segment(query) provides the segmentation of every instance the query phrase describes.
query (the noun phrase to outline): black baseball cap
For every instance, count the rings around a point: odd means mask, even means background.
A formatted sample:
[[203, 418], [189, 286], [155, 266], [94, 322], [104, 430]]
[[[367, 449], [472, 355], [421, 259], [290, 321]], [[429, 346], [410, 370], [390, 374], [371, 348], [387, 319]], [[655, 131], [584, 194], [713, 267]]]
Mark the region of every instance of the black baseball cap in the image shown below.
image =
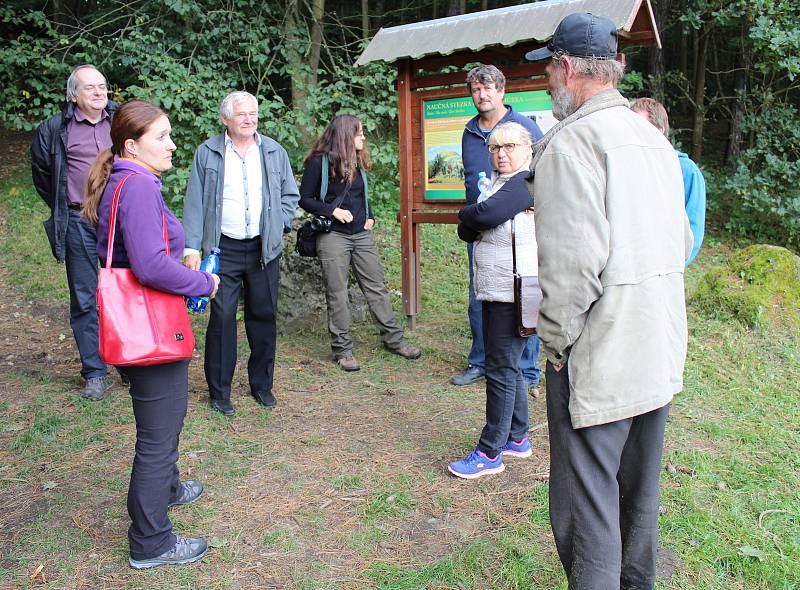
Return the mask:
[[617, 54], [617, 31], [616, 26], [609, 18], [588, 13], [573, 13], [563, 18], [557, 27], [548, 45], [539, 49], [528, 52], [524, 57], [530, 61], [539, 61], [551, 58], [554, 54], [565, 54], [578, 57], [584, 57], [604, 59], [614, 59]]

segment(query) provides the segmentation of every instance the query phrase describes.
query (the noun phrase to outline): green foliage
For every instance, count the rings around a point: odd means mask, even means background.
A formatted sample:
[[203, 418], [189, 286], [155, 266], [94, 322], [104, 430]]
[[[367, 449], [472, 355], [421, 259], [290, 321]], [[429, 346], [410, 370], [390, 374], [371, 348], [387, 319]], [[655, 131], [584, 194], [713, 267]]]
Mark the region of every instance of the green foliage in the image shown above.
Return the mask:
[[798, 25], [800, 21], [800, 9], [796, 2], [790, 2], [770, 0], [756, 0], [752, 3], [755, 16], [749, 32], [749, 38], [757, 55], [756, 67], [766, 74], [775, 71], [785, 73], [790, 80], [794, 80], [800, 72], [800, 29]]
[[643, 92], [645, 85], [643, 74], [635, 70], [626, 72], [625, 76], [618, 86], [619, 90], [624, 94], [638, 94]]
[[710, 203], [712, 210], [718, 218], [727, 220], [725, 225], [729, 230], [751, 236], [757, 239], [800, 248], [800, 169], [800, 111], [794, 106], [786, 103], [773, 96], [766, 96], [760, 110], [747, 114], [743, 124], [745, 131], [751, 133], [754, 140], [753, 146], [743, 151], [733, 174], [718, 178], [715, 183], [717, 191]]
[[222, 130], [218, 116], [220, 102], [229, 91], [247, 89], [260, 99], [261, 130], [286, 147], [298, 177], [302, 169], [302, 161], [310, 147], [308, 138], [317, 136], [332, 117], [343, 112], [359, 115], [372, 142], [375, 171], [371, 179], [371, 198], [379, 211], [396, 201], [397, 187], [395, 68], [382, 63], [352, 69], [349, 49], [361, 50], [361, 40], [350, 38], [344, 51], [329, 50], [325, 66], [318, 73], [317, 84], [303, 89], [308, 99], [304, 109], [291, 104], [291, 84], [298, 79], [288, 66], [286, 55], [291, 49], [305, 56], [309, 44], [308, 31], [301, 26], [287, 33], [283, 3], [234, 0], [224, 6], [211, 0], [138, 0], [125, 4], [102, 6], [85, 17], [77, 29], [60, 27], [42, 11], [6, 7], [0, 10], [0, 27], [25, 31], [0, 47], [0, 124], [10, 128], [31, 129], [63, 107], [65, 81], [74, 64], [95, 63], [107, 77], [115, 100], [139, 98], [154, 102], [169, 112], [176, 146], [175, 167], [164, 175], [164, 194], [170, 205], [180, 211], [194, 151], [200, 143]]

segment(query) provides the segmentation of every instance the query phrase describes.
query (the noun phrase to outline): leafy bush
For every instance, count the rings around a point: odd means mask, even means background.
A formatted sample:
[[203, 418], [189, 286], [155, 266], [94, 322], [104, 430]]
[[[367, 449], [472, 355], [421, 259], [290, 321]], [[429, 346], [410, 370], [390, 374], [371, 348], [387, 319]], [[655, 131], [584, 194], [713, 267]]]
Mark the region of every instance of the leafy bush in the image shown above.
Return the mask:
[[751, 133], [754, 140], [753, 146], [743, 151], [733, 174], [719, 177], [711, 186], [716, 185], [716, 193], [709, 202], [715, 216], [724, 221], [727, 229], [762, 240], [784, 245], [796, 249], [800, 248], [800, 113], [795, 107], [768, 96], [760, 110], [747, 114], [744, 123], [745, 133]]
[[[261, 131], [273, 137], [288, 150], [296, 175], [302, 174], [302, 160], [310, 147], [308, 138], [316, 136], [334, 115], [348, 112], [360, 116], [370, 141], [375, 166], [370, 185], [371, 200], [378, 212], [397, 210], [398, 193], [395, 68], [383, 62], [353, 69], [349, 49], [359, 50], [358, 39], [345, 51], [329, 50], [315, 86], [307, 88], [307, 109], [291, 108], [291, 81], [298, 79], [289, 71], [285, 55], [290, 41], [283, 28], [284, 7], [280, 3], [233, 0], [224, 8], [212, 0], [141, 0], [85, 15], [80, 27], [58, 27], [44, 12], [11, 6], [0, 8], [0, 29], [24, 31], [0, 48], [0, 125], [17, 129], [31, 129], [63, 108], [65, 81], [73, 65], [93, 62], [106, 76], [116, 101], [141, 98], [162, 106], [170, 115], [176, 146], [175, 167], [164, 176], [164, 196], [172, 207], [180, 211], [194, 151], [205, 139], [222, 131], [217, 112], [222, 98], [232, 90], [247, 89], [260, 99]], [[308, 43], [300, 34], [297, 42]]]

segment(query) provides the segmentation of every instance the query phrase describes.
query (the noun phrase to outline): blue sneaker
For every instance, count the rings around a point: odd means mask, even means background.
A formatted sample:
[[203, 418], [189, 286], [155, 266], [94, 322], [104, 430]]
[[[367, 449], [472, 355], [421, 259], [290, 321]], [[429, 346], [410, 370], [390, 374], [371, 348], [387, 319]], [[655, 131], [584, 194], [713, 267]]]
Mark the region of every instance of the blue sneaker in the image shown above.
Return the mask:
[[458, 477], [468, 479], [475, 479], [485, 475], [493, 474], [502, 472], [505, 468], [502, 459], [502, 453], [498, 453], [497, 457], [493, 460], [489, 458], [486, 454], [475, 448], [468, 456], [461, 460], [449, 464], [448, 469], [452, 474]]
[[525, 436], [522, 440], [518, 441], [510, 440], [502, 447], [501, 452], [502, 455], [522, 458], [526, 458], [532, 456], [532, 448], [528, 436]]

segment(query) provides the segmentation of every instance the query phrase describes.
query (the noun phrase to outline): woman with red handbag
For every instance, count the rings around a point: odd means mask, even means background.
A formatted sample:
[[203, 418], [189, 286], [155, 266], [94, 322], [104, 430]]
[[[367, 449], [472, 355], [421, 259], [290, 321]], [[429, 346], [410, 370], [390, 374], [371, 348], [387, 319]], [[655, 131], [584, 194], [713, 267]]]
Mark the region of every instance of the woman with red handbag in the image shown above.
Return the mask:
[[[97, 225], [98, 252], [103, 267], [111, 254], [109, 269], [128, 268], [142, 288], [184, 296], [200, 295], [213, 297], [220, 281], [216, 275], [187, 269], [180, 261], [184, 246], [184, 229], [162, 199], [160, 174], [171, 168], [175, 146], [170, 137], [170, 123], [164, 111], [148, 102], [133, 100], [120, 105], [111, 126], [112, 149], [100, 153], [90, 171], [83, 213], [88, 220]], [[139, 362], [135, 359], [125, 363], [124, 374], [128, 377], [137, 431], [135, 453], [128, 494], [130, 565], [138, 570], [162, 565], [189, 563], [200, 559], [207, 551], [206, 540], [175, 536], [167, 512], [169, 506], [187, 504], [197, 499], [203, 491], [202, 483], [196, 480], [180, 481], [177, 465], [179, 438], [187, 408], [189, 358], [169, 361], [150, 359]], [[107, 339], [121, 340], [120, 334], [142, 332], [147, 325], [116, 325], [116, 334], [105, 334]], [[107, 328], [101, 323], [101, 341]], [[134, 307], [137, 301], [122, 302]], [[194, 336], [178, 334], [175, 339]]]

